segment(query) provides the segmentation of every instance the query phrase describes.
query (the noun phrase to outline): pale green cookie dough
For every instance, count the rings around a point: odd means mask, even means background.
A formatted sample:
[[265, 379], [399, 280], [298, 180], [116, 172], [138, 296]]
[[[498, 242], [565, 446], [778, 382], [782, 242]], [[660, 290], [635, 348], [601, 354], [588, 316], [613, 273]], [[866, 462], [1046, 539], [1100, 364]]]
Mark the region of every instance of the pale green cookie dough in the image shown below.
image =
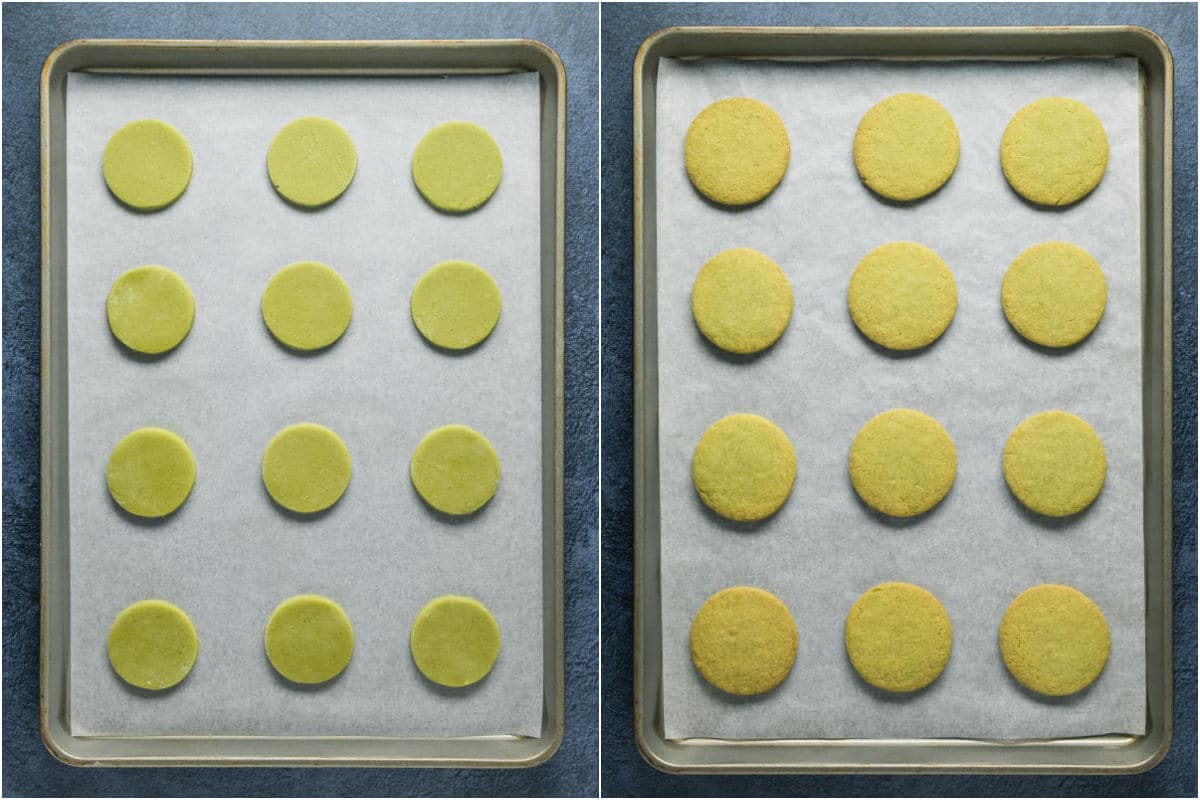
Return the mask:
[[192, 172], [192, 153], [183, 135], [171, 125], [155, 119], [143, 119], [126, 124], [111, 136], [105, 148], [102, 160], [102, 170], [108, 188], [117, 199], [129, 207], [141, 211], [156, 211], [170, 205], [180, 197], [188, 186]]
[[1002, 281], [1001, 296], [1003, 310], [1010, 324], [1026, 339], [1047, 347], [1066, 347], [1077, 343], [1090, 335], [1102, 317], [1106, 304], [1107, 290], [1105, 277], [1098, 263], [1083, 249], [1065, 242], [1044, 242], [1022, 251], [1011, 264]]
[[954, 278], [946, 264], [929, 248], [910, 242], [893, 242], [876, 247], [862, 259], [851, 276], [847, 291], [848, 307], [854, 323], [865, 336], [880, 345], [893, 350], [908, 351], [927, 346], [941, 336], [952, 320], [957, 307], [957, 292]]
[[111, 453], [107, 466], [107, 484], [111, 495], [120, 507], [134, 516], [150, 518], [163, 517], [175, 511], [186, 499], [194, 483], [196, 471], [193, 455], [184, 441], [171, 431], [160, 428], [149, 427], [136, 430], [122, 438]]
[[790, 672], [797, 652], [798, 634], [793, 618], [784, 603], [768, 591], [748, 586], [738, 586], [725, 589], [711, 596], [696, 614], [690, 629], [690, 650], [694, 666], [709, 683], [730, 694], [744, 696], [764, 693], [778, 686]]
[[1103, 126], [1091, 109], [1076, 100], [1060, 97], [1047, 97], [1032, 102], [1018, 110], [1005, 129], [1001, 143], [1001, 165], [1007, 181], [1017, 193], [1035, 203], [1047, 206], [1065, 206], [1081, 200], [1098, 185], [1106, 169], [1108, 157], [1108, 142]]
[[464, 425], [448, 425], [436, 429], [425, 436], [414, 451], [410, 465], [410, 476], [414, 487], [423, 499], [436, 510], [453, 515], [465, 515], [475, 512], [489, 501], [497, 489], [500, 477], [499, 459], [487, 439], [479, 433]]
[[313, 208], [324, 206], [340, 197], [350, 184], [355, 174], [357, 161], [354, 145], [348, 133], [334, 121], [316, 115], [294, 119], [278, 131], [268, 148], [267, 157], [268, 176], [276, 191], [285, 199], [299, 206]]
[[790, 145], [785, 124], [770, 107], [752, 98], [734, 97], [714, 102], [702, 110], [689, 126], [684, 143], [684, 159], [689, 178], [698, 191], [716, 203], [739, 206], [758, 202], [771, 193], [782, 180], [790, 159]]
[[112, 624], [107, 639], [107, 652], [110, 663], [115, 672], [130, 685], [147, 690], [162, 690], [177, 685], [188, 675], [194, 664], [198, 653], [198, 637], [192, 622], [180, 608], [163, 600], [149, 599], [134, 603], [119, 613]]
[[342, 672], [350, 661], [354, 647], [354, 632], [349, 619], [341, 607], [331, 599], [317, 595], [295, 595], [279, 604], [269, 618], [264, 635], [264, 645], [269, 662], [279, 674], [290, 681], [303, 684], [318, 684], [331, 680]]
[[194, 316], [194, 299], [189, 287], [178, 274], [162, 266], [147, 265], [130, 269], [117, 278], [110, 290], [106, 303], [106, 313], [110, 330], [119, 341], [131, 350], [148, 355], [162, 354], [178, 346], [190, 331]]
[[692, 466], [693, 481], [697, 492], [705, 504], [720, 516], [737, 521], [757, 521], [768, 517], [781, 507], [790, 493], [796, 473], [796, 456], [787, 435], [769, 420], [753, 414], [734, 414], [717, 421], [705, 431], [694, 450]]
[[269, 442], [262, 456], [262, 474], [264, 483], [271, 497], [283, 508], [300, 513], [315, 513], [331, 507], [345, 492], [351, 476], [351, 464], [349, 452], [340, 438], [328, 428], [312, 423], [300, 423], [282, 429]]
[[702, 266], [693, 284], [691, 298], [693, 317], [702, 334], [717, 347], [730, 352], [745, 354], [758, 352], [770, 346], [782, 335], [790, 320], [793, 302], [790, 283], [780, 268], [767, 256], [748, 248], [734, 248], [718, 253]]
[[413, 289], [410, 304], [410, 311], [414, 323], [424, 338], [434, 345], [453, 350], [462, 350], [472, 347], [487, 338], [498, 321], [501, 309], [500, 293], [496, 284], [487, 272], [476, 265], [463, 261], [447, 261], [434, 266], [421, 277]]
[[844, 631], [845, 648], [852, 665], [861, 678], [872, 686], [892, 692], [912, 692], [929, 685], [942, 673], [950, 657], [952, 638], [951, 623], [946, 611], [934, 595], [922, 588], [908, 583], [888, 582], [871, 588], [856, 600], [846, 617]]
[[1010, 673], [1024, 688], [1049, 696], [1065, 696], [1080, 691], [1092, 683], [1103, 670], [1110, 652], [1110, 634], [1103, 613], [1091, 599], [1072, 587], [1061, 585], [1041, 585], [1030, 588], [1013, 600], [1002, 618], [999, 629], [999, 645], [1003, 662]]
[[502, 176], [502, 159], [500, 151], [494, 140], [482, 127], [468, 122], [454, 121], [438, 125], [423, 136], [413, 154], [411, 168], [413, 180], [419, 192], [429, 204], [442, 211], [460, 213], [471, 211], [483, 205], [496, 191]]
[[1003, 471], [1006, 482], [1015, 497], [1031, 510], [1047, 516], [1062, 517], [1080, 512], [1095, 500], [1102, 488], [1106, 473], [1106, 456], [1103, 444], [1091, 426], [1078, 417], [1060, 410], [1050, 410], [1030, 416], [1013, 430], [1005, 446], [1003, 456]]
[[296, 350], [311, 351], [327, 347], [339, 339], [349, 325], [352, 312], [352, 303], [349, 288], [338, 273], [326, 265], [316, 262], [296, 262], [277, 271], [268, 282], [261, 299], [261, 310], [264, 322], [274, 337], [283, 344]]
[[498, 656], [500, 648], [500, 632], [494, 618], [484, 605], [470, 597], [446, 595], [434, 599], [422, 608], [413, 622], [410, 633], [410, 649], [415, 664], [427, 679], [439, 685], [458, 688], [476, 683], [489, 673]]
[[877, 414], [861, 428], [851, 444], [849, 460], [850, 478], [855, 491], [866, 504], [881, 513], [897, 517], [911, 517], [925, 512], [937, 505], [949, 491], [956, 475], [956, 455], [953, 443], [945, 429], [931, 417], [911, 409], [894, 409]]
[[947, 110], [933, 99], [924, 95], [911, 93], [889, 96], [869, 109], [860, 122], [854, 138], [853, 150], [855, 163], [861, 179], [872, 191], [886, 198], [898, 201], [912, 201], [933, 193], [949, 179], [956, 166], [959, 153], [959, 140], [956, 125]]

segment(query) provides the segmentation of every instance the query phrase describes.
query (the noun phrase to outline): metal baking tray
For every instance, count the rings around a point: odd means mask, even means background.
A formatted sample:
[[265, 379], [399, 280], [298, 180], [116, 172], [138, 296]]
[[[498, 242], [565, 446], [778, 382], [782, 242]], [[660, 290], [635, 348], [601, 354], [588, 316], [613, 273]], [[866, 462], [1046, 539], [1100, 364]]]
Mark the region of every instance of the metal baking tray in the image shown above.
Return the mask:
[[[326, 766], [529, 767], [549, 759], [561, 741], [564, 723], [563, 540], [563, 288], [565, 121], [565, 74], [560, 60], [548, 46], [528, 40], [328, 41], [145, 40], [78, 40], [62, 44], [47, 57], [41, 79], [42, 273], [41, 316], [41, 533], [40, 727], [46, 747], [60, 761], [79, 766]], [[510, 735], [437, 738], [330, 736], [300, 737], [242, 736], [73, 736], [69, 728], [69, 571], [67, 313], [65, 98], [69, 72], [102, 72], [134, 75], [309, 76], [392, 76], [479, 75], [532, 72], [540, 75], [540, 211], [542, 535], [544, 677], [541, 736], [535, 738]]]
[[[664, 29], [644, 40], [634, 64], [635, 455], [635, 654], [634, 721], [637, 744], [646, 760], [660, 770], [676, 773], [832, 773], [969, 772], [994, 773], [1130, 773], [1148, 770], [1160, 761], [1170, 745], [1172, 724], [1171, 561], [1171, 312], [1172, 60], [1166, 45], [1152, 32], [1135, 27], [888, 28], [689, 27]], [[1143, 422], [1147, 709], [1146, 734], [1031, 740], [982, 740], [941, 738], [736, 740], [665, 738], [662, 712], [662, 658], [659, 505], [655, 149], [656, 88], [659, 59], [712, 57], [809, 62], [855, 59], [910, 61], [1031, 60], [1129, 56], [1139, 59], [1141, 77]]]

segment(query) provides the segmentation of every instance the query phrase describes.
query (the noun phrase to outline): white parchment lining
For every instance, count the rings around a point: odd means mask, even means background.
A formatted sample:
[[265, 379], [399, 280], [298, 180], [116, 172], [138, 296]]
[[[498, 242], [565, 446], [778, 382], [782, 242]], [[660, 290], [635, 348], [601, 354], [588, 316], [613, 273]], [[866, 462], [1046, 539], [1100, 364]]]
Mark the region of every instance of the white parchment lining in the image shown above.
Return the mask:
[[[71, 605], [70, 720], [73, 735], [216, 734], [446, 736], [541, 733], [543, 682], [539, 187], [539, 87], [536, 72], [501, 76], [432, 78], [243, 78], [70, 75], [67, 94]], [[475, 596], [492, 611], [501, 629], [502, 651], [491, 674], [477, 686], [451, 692], [424, 681], [408, 654], [409, 627], [421, 605], [444, 593]], [[104, 641], [113, 618], [124, 606], [149, 596], [171, 600], [191, 615], [201, 641], [193, 672], [174, 690], [154, 695], [129, 689], [108, 666]], [[108, 194], [99, 165], [107, 138], [125, 122], [145, 117], [167, 120], [186, 136], [195, 158], [192, 181], [180, 201], [162, 212], [144, 215], [125, 210]], [[481, 124], [495, 138], [505, 162], [500, 188], [480, 211], [462, 216], [441, 215], [422, 201], [409, 176], [411, 154], [421, 135], [439, 122], [460, 119]], [[288, 595], [311, 592], [330, 596], [345, 608], [357, 634], [353, 659], [343, 675], [318, 689], [296, 688], [276, 676], [265, 657], [261, 636], [269, 613]], [[105, 489], [105, 461], [120, 436], [149, 424], [169, 428], [186, 439], [198, 464], [196, 485], [182, 509], [159, 525], [140, 522], [119, 512]], [[287, 425], [308, 420], [328, 426], [346, 442], [354, 465], [349, 490], [331, 510], [309, 521], [291, 517], [273, 504], [262, 485], [259, 459], [271, 435]], [[353, 320], [341, 341], [318, 355], [297, 356], [275, 343], [260, 320], [260, 293], [273, 272], [298, 259], [323, 261], [343, 275], [353, 295]], [[425, 344], [408, 317], [409, 294], [418, 277], [436, 263], [454, 257], [487, 268], [502, 292], [503, 313], [489, 340], [464, 355], [448, 355]], [[466, 424], [487, 435], [501, 459], [499, 492], [478, 515], [454, 523], [423, 505], [408, 481], [409, 457], [423, 434], [448, 422]], [[111, 283], [125, 269], [150, 262], [178, 271], [195, 293], [196, 323], [182, 346], [164, 358], [143, 362], [125, 353], [106, 329], [105, 299]], [[297, 116], [331, 117], [345, 128], [356, 146], [358, 170], [347, 192], [331, 206], [310, 213], [290, 206], [275, 194], [265, 173], [265, 150], [280, 127]]]
[[[656, 181], [664, 715], [667, 738], [912, 737], [1031, 738], [1143, 732], [1145, 716], [1141, 394], [1139, 80], [1135, 59], [1017, 63], [762, 63], [663, 59], [658, 71]], [[1108, 620], [1112, 653], [1103, 674], [1087, 691], [1065, 700], [1038, 699], [1010, 679], [998, 655], [997, 628], [1006, 605], [1021, 591], [1040, 582], [1072, 584], [1095, 600]], [[887, 356], [859, 335], [846, 310], [845, 289], [853, 268], [869, 249], [894, 239], [922, 242], [944, 258], [958, 283], [958, 311], [947, 333], [927, 351], [908, 357]], [[954, 623], [953, 651], [947, 669], [930, 688], [907, 698], [872, 690], [856, 676], [843, 651], [843, 620], [852, 602], [871, 585], [888, 580], [915, 582], [938, 596]], [[1017, 108], [1051, 94], [1074, 97], [1094, 109], [1109, 136], [1110, 156], [1104, 180], [1091, 196], [1064, 211], [1043, 210], [1023, 202], [1004, 181], [998, 156], [1002, 131]], [[687, 630], [706, 597], [729, 585], [767, 588], [788, 605], [799, 629], [799, 653], [789, 677], [774, 692], [739, 701], [705, 684], [690, 662]], [[959, 472], [951, 492], [934, 511], [909, 523], [889, 521], [859, 503], [847, 475], [848, 447], [859, 427], [877, 411], [913, 407], [939, 419], [956, 444]], [[689, 184], [682, 158], [687, 125], [706, 105], [727, 96], [751, 96], [773, 106], [788, 127], [792, 157], [783, 183], [765, 202], [742, 211], [708, 204]], [[931, 198], [905, 206], [883, 202], [861, 185], [852, 160], [852, 139], [861, 116], [877, 101], [898, 92], [924, 92], [944, 105], [958, 125], [962, 155], [950, 182]], [[791, 496], [779, 514], [748, 530], [724, 523], [699, 501], [689, 477], [692, 450], [707, 425], [735, 411], [759, 413], [787, 432], [798, 454], [798, 475]], [[1108, 282], [1108, 307], [1094, 335], [1069, 353], [1050, 354], [1027, 344], [1007, 325], [998, 299], [1003, 273], [1022, 248], [1046, 240], [1070, 240], [1097, 257]], [[1030, 414], [1053, 407], [1077, 413], [1094, 427], [1107, 449], [1108, 477], [1099, 499], [1078, 518], [1056, 523], [1026, 512], [1008, 493], [1001, 471], [1001, 451], [1011, 429]], [[696, 272], [708, 257], [736, 245], [758, 249], [777, 261], [792, 283], [795, 305], [790, 327], [771, 351], [747, 361], [725, 358], [703, 341], [690, 316], [689, 294]]]

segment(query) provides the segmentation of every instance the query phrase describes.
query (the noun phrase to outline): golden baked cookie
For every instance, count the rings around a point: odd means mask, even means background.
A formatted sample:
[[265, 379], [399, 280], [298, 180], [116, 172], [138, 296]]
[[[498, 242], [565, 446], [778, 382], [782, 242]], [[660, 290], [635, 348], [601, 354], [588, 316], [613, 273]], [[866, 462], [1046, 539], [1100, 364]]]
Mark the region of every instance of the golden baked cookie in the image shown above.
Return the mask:
[[410, 477], [415, 489], [430, 506], [446, 514], [464, 515], [473, 513], [486, 504], [496, 492], [500, 478], [499, 460], [489, 441], [480, 433], [464, 425], [448, 425], [436, 429], [424, 437], [413, 452], [410, 465]]
[[714, 345], [726, 351], [743, 354], [755, 353], [770, 347], [783, 333], [790, 320], [793, 302], [790, 283], [780, 268], [767, 256], [748, 248], [734, 248], [718, 253], [702, 266], [693, 284], [691, 298], [693, 316], [699, 330]]
[[784, 177], [790, 158], [790, 146], [786, 127], [777, 114], [764, 103], [745, 97], [733, 97], [714, 102], [702, 110], [689, 126], [684, 143], [685, 165], [689, 178], [698, 191], [716, 203], [733, 206], [746, 205], [760, 201], [772, 192]]
[[412, 157], [411, 170], [414, 182], [423, 198], [431, 205], [440, 210], [453, 213], [464, 213], [482, 206], [496, 191], [502, 176], [502, 158], [499, 148], [486, 130], [469, 122], [453, 121], [440, 124], [425, 134], [418, 144]]
[[284, 508], [299, 513], [310, 514], [325, 510], [338, 501], [348, 486], [351, 473], [350, 455], [344, 443], [333, 431], [313, 423], [298, 423], [280, 430], [270, 441], [264, 451], [261, 465], [264, 484], [273, 500]]
[[1051, 696], [1065, 696], [1079, 691], [1091, 684], [1103, 670], [1110, 651], [1110, 634], [1103, 613], [1091, 599], [1072, 587], [1061, 585], [1039, 585], [1025, 591], [1012, 601], [1002, 618], [999, 629], [999, 648], [1006, 668], [1021, 685], [1032, 691]]
[[893, 242], [874, 248], [861, 260], [852, 274], [847, 291], [848, 308], [853, 322], [865, 336], [879, 345], [893, 350], [906, 351], [925, 347], [941, 336], [952, 320], [957, 307], [957, 291], [954, 279], [947, 265], [929, 248], [910, 242]]
[[1077, 343], [1090, 335], [1102, 317], [1106, 304], [1106, 281], [1100, 266], [1085, 250], [1070, 243], [1053, 241], [1034, 245], [1021, 252], [1011, 264], [1002, 280], [1001, 297], [1003, 310], [1012, 327], [1028, 340], [1047, 347], [1066, 347]]
[[1076, 100], [1060, 97], [1047, 97], [1032, 102], [1018, 110], [1006, 127], [1001, 142], [1001, 165], [1006, 178], [1016, 192], [1031, 202], [1047, 206], [1065, 206], [1081, 200], [1098, 185], [1105, 171], [1108, 158], [1108, 142], [1103, 126], [1091, 109]]
[[307, 594], [290, 597], [278, 605], [269, 618], [264, 634], [264, 646], [268, 659], [275, 670], [285, 678], [296, 683], [309, 684], [323, 683], [339, 675], [349, 663], [354, 649], [354, 635], [351, 623], [344, 611], [336, 602], [323, 596]]
[[1051, 410], [1032, 415], [1017, 426], [1008, 437], [1003, 454], [1003, 471], [1007, 485], [1018, 500], [1035, 512], [1054, 517], [1064, 517], [1080, 512], [1095, 500], [1102, 488], [1106, 473], [1106, 456], [1103, 444], [1091, 426], [1078, 417], [1060, 410]]
[[791, 491], [796, 471], [796, 456], [787, 435], [770, 421], [754, 414], [733, 414], [718, 420], [705, 431], [694, 450], [692, 466], [693, 481], [699, 496], [708, 507], [721, 516], [736, 521], [756, 521], [768, 517], [782, 506]]
[[178, 274], [157, 264], [134, 267], [120, 275], [111, 287], [106, 302], [106, 315], [111, 332], [123, 345], [136, 352], [151, 355], [162, 354], [178, 346], [190, 331], [194, 316], [194, 298], [188, 286]]
[[940, 676], [950, 657], [952, 641], [952, 627], [946, 611], [934, 595], [922, 588], [908, 583], [888, 582], [873, 587], [858, 598], [845, 619], [844, 640], [847, 653], [853, 667], [863, 680], [875, 687], [893, 692], [913, 692], [926, 686]]
[[162, 428], [149, 427], [136, 430], [122, 438], [111, 453], [106, 470], [107, 485], [113, 499], [127, 512], [139, 517], [152, 518], [164, 517], [179, 508], [190, 493], [195, 480], [196, 470], [193, 455], [184, 440], [174, 433]]
[[786, 606], [773, 594], [755, 587], [738, 586], [724, 589], [710, 597], [696, 614], [690, 629], [690, 650], [694, 666], [708, 682], [726, 692], [736, 695], [754, 695], [769, 691], [779, 685], [788, 675], [795, 659], [798, 642], [796, 625]]
[[331, 203], [344, 193], [355, 175], [357, 163], [354, 145], [348, 133], [336, 122], [322, 117], [308, 116], [293, 120], [279, 130], [269, 146], [267, 156], [268, 177], [278, 194], [292, 203], [305, 208], [317, 208]]
[[316, 262], [296, 262], [283, 267], [269, 279], [261, 299], [261, 311], [264, 322], [273, 336], [281, 343], [290, 348], [302, 351], [312, 351], [328, 347], [341, 337], [350, 323], [352, 312], [352, 302], [349, 288], [338, 273], [326, 265]]
[[136, 210], [146, 212], [159, 210], [172, 204], [181, 196], [188, 186], [192, 172], [192, 155], [186, 140], [178, 130], [164, 122], [152, 119], [143, 119], [127, 123], [111, 136], [105, 148], [102, 159], [102, 171], [109, 190], [119, 201]]
[[163, 690], [178, 684], [188, 675], [194, 664], [198, 653], [198, 638], [192, 622], [180, 608], [163, 600], [149, 599], [134, 603], [119, 613], [112, 624], [107, 640], [107, 652], [110, 663], [115, 672], [130, 685], [146, 690]]
[[415, 325], [425, 339], [436, 346], [452, 350], [462, 350], [475, 346], [488, 337], [497, 323], [501, 312], [501, 297], [496, 283], [485, 270], [469, 262], [453, 260], [436, 264], [419, 279], [412, 292], [410, 303], [410, 313]]
[[873, 192], [889, 199], [899, 201], [912, 201], [933, 193], [949, 179], [956, 166], [959, 153], [959, 137], [954, 121], [944, 107], [930, 97], [921, 94], [907, 93], [893, 95], [882, 100], [869, 109], [860, 121], [854, 138], [853, 149], [855, 164], [861, 179]]
[[414, 662], [422, 674], [433, 683], [450, 687], [462, 687], [476, 683], [490, 672], [498, 656], [500, 648], [500, 632], [494, 617], [482, 603], [470, 597], [447, 595], [434, 599], [422, 608], [413, 622], [410, 633], [410, 649]]
[[938, 422], [925, 414], [909, 409], [894, 409], [878, 414], [861, 427], [851, 445], [849, 459], [850, 478], [855, 491], [867, 505], [879, 512], [896, 517], [910, 517], [926, 512], [938, 504], [951, 488], [956, 474], [956, 452], [950, 436]]

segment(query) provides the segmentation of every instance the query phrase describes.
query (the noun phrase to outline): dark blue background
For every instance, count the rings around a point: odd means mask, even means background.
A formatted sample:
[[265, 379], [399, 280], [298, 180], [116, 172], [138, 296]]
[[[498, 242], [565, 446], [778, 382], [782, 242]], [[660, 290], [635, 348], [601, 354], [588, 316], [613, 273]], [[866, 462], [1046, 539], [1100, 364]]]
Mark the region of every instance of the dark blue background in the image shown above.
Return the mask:
[[[649, 795], [691, 796], [1000, 795], [1196, 796], [1196, 226], [1196, 5], [1156, 4], [878, 4], [632, 5], [604, 4], [601, 27], [603, 105], [602, 182], [603, 186], [602, 257], [602, 512], [603, 794], [610, 796]], [[914, 26], [1053, 25], [1129, 24], [1147, 27], [1167, 41], [1175, 62], [1174, 335], [1174, 545], [1175, 741], [1165, 760], [1154, 770], [1136, 776], [673, 776], [658, 772], [641, 759], [634, 742], [632, 712], [633, 631], [632, 314], [632, 68], [637, 47], [651, 33], [670, 26], [719, 25]]]
[[[593, 5], [298, 5], [26, 5], [5, 4], [3, 15], [3, 236], [3, 556], [3, 697], [3, 794], [8, 795], [270, 795], [279, 796], [362, 795], [595, 795], [597, 789], [596, 623], [597, 613], [596, 513], [597, 389], [596, 382], [597, 298], [597, 7]], [[39, 527], [39, 73], [45, 57], [61, 42], [81, 37], [324, 39], [446, 38], [533, 38], [552, 46], [564, 63], [567, 76], [567, 112], [565, 561], [567, 653], [566, 734], [560, 750], [545, 765], [525, 770], [265, 769], [88, 769], [68, 767], [54, 760], [43, 747], [38, 731]]]

